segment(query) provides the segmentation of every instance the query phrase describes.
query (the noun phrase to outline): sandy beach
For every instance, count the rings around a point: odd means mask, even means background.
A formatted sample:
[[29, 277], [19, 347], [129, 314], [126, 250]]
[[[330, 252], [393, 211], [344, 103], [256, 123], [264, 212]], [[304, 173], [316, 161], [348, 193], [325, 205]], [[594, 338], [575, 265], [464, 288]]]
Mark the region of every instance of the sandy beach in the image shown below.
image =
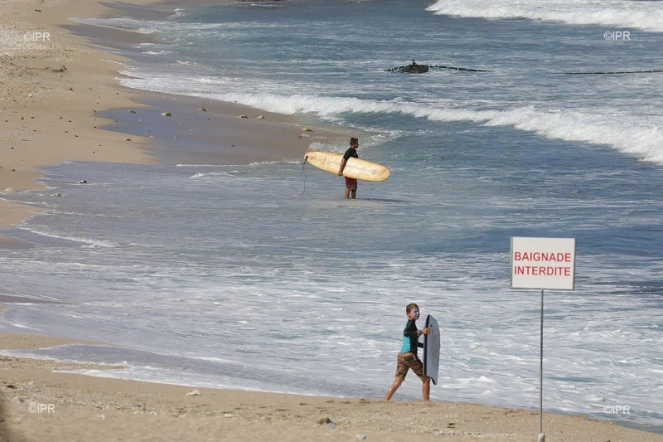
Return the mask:
[[[176, 147], [188, 141], [183, 137], [166, 146], [151, 138], [148, 121], [175, 121], [186, 128], [202, 124], [202, 138], [217, 130], [219, 144], [248, 150], [220, 155], [214, 151], [195, 153], [196, 161], [243, 162], [281, 158], [284, 154], [298, 159], [312, 141], [347, 135], [317, 129], [308, 133], [294, 117], [266, 113], [238, 105], [152, 95], [123, 88], [117, 82], [120, 58], [92, 46], [89, 40], [62, 28], [70, 17], [94, 17], [113, 13], [102, 2], [83, 0], [4, 0], [0, 15], [0, 215], [0, 252], [36, 246], [12, 237], [10, 229], [41, 208], [21, 205], [2, 199], [2, 194], [44, 188], [37, 180], [40, 167], [68, 161], [90, 161], [152, 164], [162, 161], [183, 161]], [[0, 387], [0, 441], [198, 441], [213, 440], [236, 441], [343, 441], [360, 440], [385, 441], [534, 441], [538, 436], [539, 416], [536, 410], [494, 407], [466, 403], [382, 401], [377, 399], [319, 397], [199, 388], [85, 376], [86, 369], [101, 375], [106, 366], [21, 358], [5, 354], [11, 350], [40, 348], [90, 342], [31, 335], [0, 333], [0, 366], [3, 378]], [[624, 428], [607, 421], [545, 413], [543, 422], [548, 442], [648, 442], [663, 441], [663, 435]], [[17, 302], [35, 302], [0, 292], [0, 313]], [[173, 110], [172, 117], [162, 117], [160, 113]], [[123, 120], [113, 118], [121, 112]]]
[[[96, 161], [110, 161], [148, 163], [152, 161], [150, 156], [138, 148], [145, 140], [134, 139], [130, 145], [117, 134], [94, 128], [104, 123], [95, 117], [94, 110], [131, 104], [130, 94], [119, 90], [113, 79], [116, 75], [118, 66], [114, 57], [91, 49], [58, 26], [67, 22], [67, 18], [76, 15], [101, 14], [104, 9], [95, 2], [78, 2], [74, 15], [72, 2], [12, 1], [4, 2], [0, 17], [2, 24], [0, 36], [1, 76], [3, 80], [0, 86], [0, 120], [2, 127], [0, 142], [0, 189], [6, 193], [43, 188], [36, 180], [39, 166], [59, 163], [65, 160]], [[0, 200], [0, 229], [15, 225], [34, 210], [26, 207]]]
[[[384, 401], [372, 399], [319, 397], [226, 390], [219, 390], [102, 378], [66, 373], [70, 371], [103, 370], [110, 367], [0, 356], [3, 377], [0, 427], [5, 441], [88, 440], [130, 441], [165, 440], [289, 441], [294, 440], [348, 441], [356, 440], [397, 441], [455, 440], [460, 441], [533, 441], [538, 437], [539, 416], [537, 411], [494, 407], [464, 403]], [[663, 436], [625, 428], [606, 422], [589, 419], [582, 416], [565, 416], [544, 413], [544, 428], [548, 441], [573, 442], [606, 441], [663, 442]], [[43, 347], [86, 342], [44, 337], [1, 333], [0, 350]]]

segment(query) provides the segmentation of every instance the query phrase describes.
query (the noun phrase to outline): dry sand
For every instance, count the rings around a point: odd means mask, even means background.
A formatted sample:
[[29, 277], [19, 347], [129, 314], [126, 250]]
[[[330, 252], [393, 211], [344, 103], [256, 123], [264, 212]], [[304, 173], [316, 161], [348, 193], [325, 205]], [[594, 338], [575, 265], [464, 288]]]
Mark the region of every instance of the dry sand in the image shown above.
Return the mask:
[[[3, 374], [0, 392], [4, 397], [0, 411], [0, 432], [4, 431], [3, 440], [20, 441], [204, 441], [208, 440], [241, 441], [352, 441], [359, 435], [374, 441], [418, 441], [441, 440], [466, 441], [536, 441], [538, 434], [539, 417], [537, 411], [512, 409], [462, 403], [387, 402], [356, 398], [335, 398], [209, 389], [102, 378], [53, 371], [58, 370], [102, 370], [108, 367], [52, 361], [0, 356], [0, 368]], [[620, 427], [609, 422], [545, 413], [544, 428], [549, 442], [618, 442], [662, 442], [663, 436]], [[79, 342], [55, 338], [0, 333], [0, 349], [33, 348]], [[186, 395], [197, 389], [201, 395]]]
[[[348, 441], [352, 440], [399, 441], [453, 440], [458, 441], [534, 441], [538, 434], [538, 414], [532, 411], [453, 403], [390, 402], [352, 398], [346, 399], [207, 389], [198, 389], [201, 395], [189, 396], [192, 387], [117, 380], [58, 372], [54, 370], [104, 370], [98, 366], [0, 356], [0, 441], [188, 441], [221, 440], [285, 441], [289, 440]], [[105, 112], [117, 108], [144, 109], [143, 94], [117, 86], [118, 57], [99, 51], [59, 26], [67, 23], [68, 17], [92, 17], [112, 13], [105, 6], [93, 0], [2, 0], [0, 12], [0, 193], [40, 188], [38, 167], [68, 160], [145, 163], [156, 163], [159, 145], [145, 136], [132, 136], [125, 142], [126, 135], [102, 129]], [[221, 129], [220, 142], [228, 144], [246, 139], [241, 134], [253, 134], [249, 143], [259, 151], [258, 158], [269, 158], [269, 148], [282, 149], [295, 155], [306, 150], [311, 139], [301, 138], [301, 127], [294, 118], [270, 115], [264, 120], [256, 120], [257, 111], [218, 103], [208, 109]], [[546, 414], [543, 422], [549, 441], [631, 441], [636, 442], [663, 441], [663, 436], [626, 429], [607, 422], [575, 417]], [[0, 350], [61, 345], [80, 341], [0, 333]], [[0, 230], [15, 225], [36, 209], [0, 200]], [[33, 246], [6, 235], [0, 237], [0, 250]], [[49, 32], [49, 40], [25, 41], [37, 38], [33, 32]], [[0, 301], [10, 304], [22, 300], [3, 295]], [[241, 112], [252, 117], [246, 120], [236, 119]]]

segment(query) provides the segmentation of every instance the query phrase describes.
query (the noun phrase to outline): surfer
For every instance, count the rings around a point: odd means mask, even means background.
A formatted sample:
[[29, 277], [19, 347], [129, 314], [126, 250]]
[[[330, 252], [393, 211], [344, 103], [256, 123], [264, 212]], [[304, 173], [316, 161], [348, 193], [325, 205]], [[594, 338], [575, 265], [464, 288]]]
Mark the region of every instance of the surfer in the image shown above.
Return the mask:
[[[339, 170], [337, 175], [342, 176], [347, 162], [350, 157], [359, 158], [356, 151], [359, 145], [358, 138], [350, 138], [350, 147], [346, 151], [341, 162]], [[350, 195], [354, 200], [356, 198], [357, 184], [357, 179], [345, 177], [345, 183], [346, 187], [345, 192], [345, 199], [349, 199]]]
[[402, 346], [397, 361], [397, 368], [395, 378], [392, 384], [389, 388], [385, 396], [384, 400], [389, 401], [393, 395], [403, 382], [409, 369], [412, 369], [417, 376], [422, 380], [422, 396], [424, 401], [428, 401], [430, 394], [430, 378], [424, 375], [424, 369], [422, 361], [417, 356], [418, 347], [423, 347], [423, 344], [418, 342], [419, 336], [423, 334], [426, 335], [430, 332], [428, 328], [417, 330], [416, 321], [419, 317], [419, 307], [414, 302], [406, 306], [406, 312], [408, 319], [407, 323], [403, 332]]

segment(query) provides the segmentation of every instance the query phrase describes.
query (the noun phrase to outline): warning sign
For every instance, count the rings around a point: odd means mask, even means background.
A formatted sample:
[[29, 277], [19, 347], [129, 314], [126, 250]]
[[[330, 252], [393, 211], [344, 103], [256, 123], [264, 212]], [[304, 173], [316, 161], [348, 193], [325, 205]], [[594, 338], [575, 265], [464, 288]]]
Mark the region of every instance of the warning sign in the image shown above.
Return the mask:
[[575, 238], [551, 238], [511, 237], [511, 288], [547, 289], [562, 290], [574, 290], [575, 264]]

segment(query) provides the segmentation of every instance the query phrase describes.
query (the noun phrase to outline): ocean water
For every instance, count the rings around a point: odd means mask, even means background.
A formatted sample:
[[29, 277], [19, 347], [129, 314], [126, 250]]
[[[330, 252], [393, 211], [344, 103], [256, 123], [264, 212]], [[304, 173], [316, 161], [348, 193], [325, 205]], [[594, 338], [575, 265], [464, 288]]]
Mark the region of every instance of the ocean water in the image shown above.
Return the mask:
[[[663, 125], [663, 74], [568, 75], [564, 73], [663, 70], [663, 21], [659, 2], [522, 1], [510, 2], [332, 1], [323, 0], [246, 3], [173, 9], [153, 20], [132, 18], [130, 8], [109, 19], [79, 19], [83, 23], [149, 34], [150, 43], [113, 45], [114, 50], [130, 57], [122, 84], [133, 88], [237, 102], [273, 112], [297, 115], [310, 124], [336, 125], [371, 134], [360, 139], [359, 157], [386, 164], [393, 173], [384, 183], [360, 183], [357, 201], [343, 201], [343, 180], [302, 164], [301, 157], [248, 165], [172, 164], [153, 166], [68, 163], [43, 169], [47, 190], [5, 196], [51, 210], [25, 222], [15, 234], [42, 246], [0, 253], [0, 281], [5, 293], [46, 298], [59, 303], [17, 305], [0, 316], [0, 329], [98, 340], [114, 346], [74, 345], [16, 354], [128, 365], [128, 369], [86, 373], [185, 384], [299, 393], [381, 398], [393, 378], [406, 304], [415, 302], [438, 319], [442, 334], [441, 378], [430, 394], [433, 399], [534, 408], [538, 407], [539, 292], [509, 289], [509, 249], [511, 236], [576, 237], [577, 243], [576, 291], [545, 293], [544, 409], [551, 411], [577, 413], [661, 432], [663, 428], [663, 234]], [[423, 75], [399, 75], [384, 70], [410, 62], [483, 69], [490, 72], [433, 71]], [[420, 382], [409, 378], [395, 399], [418, 399]], [[317, 145], [313, 148], [342, 152], [347, 145]], [[617, 406], [629, 406], [629, 414], [615, 413]]]

